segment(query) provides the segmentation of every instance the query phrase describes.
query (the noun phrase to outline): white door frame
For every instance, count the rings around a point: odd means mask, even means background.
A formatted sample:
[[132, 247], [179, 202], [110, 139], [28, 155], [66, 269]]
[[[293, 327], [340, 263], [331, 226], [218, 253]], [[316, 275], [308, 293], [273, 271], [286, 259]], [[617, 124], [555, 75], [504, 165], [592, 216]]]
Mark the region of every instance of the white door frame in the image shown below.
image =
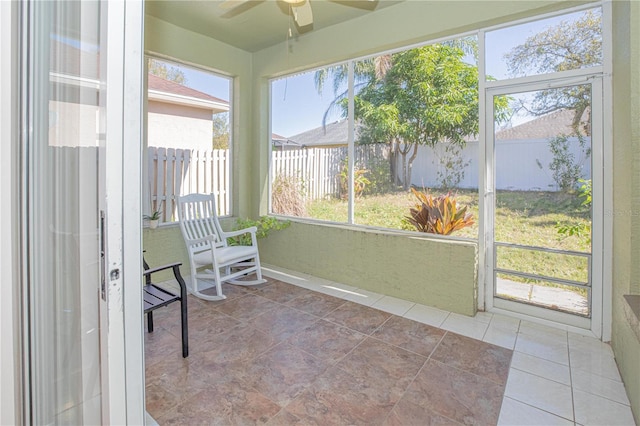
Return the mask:
[[[564, 74], [564, 77], [557, 75], [528, 77], [505, 83], [492, 82], [487, 85], [484, 102], [485, 118], [485, 137], [481, 139], [480, 154], [484, 157], [481, 163], [486, 165], [483, 178], [484, 190], [480, 197], [480, 210], [483, 214], [485, 226], [479, 242], [483, 260], [481, 267], [483, 268], [484, 306], [487, 311], [514, 313], [510, 310], [517, 307], [516, 314], [522, 317], [542, 322], [563, 323], [567, 328], [584, 333], [586, 329], [599, 338], [603, 338], [603, 290], [604, 272], [603, 267], [604, 261], [602, 248], [604, 243], [603, 227], [604, 223], [604, 170], [603, 81], [601, 69], [579, 70]], [[592, 223], [592, 282], [591, 317], [589, 321], [567, 314], [551, 311], [545, 312], [544, 318], [536, 318], [542, 309], [504, 301], [494, 302], [493, 244], [494, 226], [494, 208], [495, 198], [494, 187], [495, 169], [493, 100], [494, 96], [526, 92], [578, 84], [590, 84], [592, 88], [592, 180], [593, 184]]]
[[[108, 264], [123, 271], [118, 278], [110, 281], [107, 301], [101, 302], [100, 310], [106, 312], [102, 324], [101, 357], [103, 370], [102, 417], [104, 424], [144, 424], [144, 375], [142, 349], [141, 245], [140, 202], [139, 191], [141, 159], [140, 140], [141, 136], [143, 4], [140, 0], [109, 2], [103, 1], [101, 12], [101, 27], [108, 39], [109, 52], [103, 51], [101, 57], [109, 59], [102, 73], [101, 102], [109, 106], [104, 117], [110, 121], [102, 130], [101, 146], [104, 162], [100, 168], [104, 182], [101, 203], [105, 208], [109, 219]], [[25, 4], [17, 2], [0, 2], [0, 85], [3, 95], [0, 101], [0, 194], [4, 202], [0, 207], [0, 260], [4, 273], [1, 323], [2, 349], [0, 353], [2, 361], [0, 424], [21, 424], [27, 421], [31, 408], [27, 388], [28, 365], [22, 355], [27, 337], [21, 324], [23, 317], [21, 249], [22, 245], [20, 205], [22, 194], [19, 156], [20, 140], [20, 118], [18, 102], [21, 97], [20, 79], [29, 77], [19, 74], [20, 14]]]
[[18, 3], [0, 1], [0, 91], [3, 95], [0, 99], [0, 197], [3, 201], [0, 205], [0, 268], [3, 272], [3, 279], [0, 285], [4, 297], [0, 298], [0, 362], [0, 424], [25, 424], [21, 415], [22, 409], [20, 403], [21, 361], [19, 356], [21, 347], [19, 287], [15, 284], [20, 281], [19, 264], [19, 214], [18, 210], [19, 200], [18, 181], [19, 183], [18, 150], [16, 142], [18, 138], [18, 109], [19, 89], [16, 83], [18, 78]]
[[106, 76], [106, 94], [101, 105], [104, 115], [101, 143], [101, 188], [100, 207], [105, 213], [105, 230], [106, 236], [105, 267], [106, 281], [105, 298], [101, 300], [102, 324], [109, 324], [102, 336], [102, 348], [103, 424], [145, 424], [143, 331], [142, 327], [141, 240], [141, 179], [143, 122], [142, 115], [144, 68], [143, 64], [144, 4], [141, 0], [103, 1], [104, 36], [107, 61], [101, 65], [101, 75]]

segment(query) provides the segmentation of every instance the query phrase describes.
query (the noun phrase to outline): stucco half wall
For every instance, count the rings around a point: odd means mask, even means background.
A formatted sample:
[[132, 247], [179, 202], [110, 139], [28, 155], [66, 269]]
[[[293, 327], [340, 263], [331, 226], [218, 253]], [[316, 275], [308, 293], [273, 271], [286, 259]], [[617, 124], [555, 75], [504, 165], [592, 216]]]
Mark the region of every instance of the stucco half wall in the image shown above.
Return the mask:
[[[349, 226], [293, 222], [287, 229], [271, 232], [267, 238], [259, 240], [261, 262], [289, 269], [386, 295], [470, 316], [475, 315], [477, 306], [477, 244], [472, 241], [453, 240], [424, 236], [353, 228]], [[183, 262], [182, 273], [186, 276], [191, 274], [188, 257], [178, 225], [169, 225], [153, 230], [145, 228], [143, 234], [145, 256], [151, 267], [173, 262]], [[171, 274], [158, 274], [157, 281], [172, 279]], [[233, 219], [224, 219], [223, 227], [228, 228], [232, 226]]]
[[477, 246], [475, 242], [425, 237], [407, 234], [351, 228], [347, 226], [293, 222], [289, 228], [271, 233], [266, 239], [259, 241], [261, 261], [267, 263], [371, 291], [462, 314], [475, 316], [477, 304]]

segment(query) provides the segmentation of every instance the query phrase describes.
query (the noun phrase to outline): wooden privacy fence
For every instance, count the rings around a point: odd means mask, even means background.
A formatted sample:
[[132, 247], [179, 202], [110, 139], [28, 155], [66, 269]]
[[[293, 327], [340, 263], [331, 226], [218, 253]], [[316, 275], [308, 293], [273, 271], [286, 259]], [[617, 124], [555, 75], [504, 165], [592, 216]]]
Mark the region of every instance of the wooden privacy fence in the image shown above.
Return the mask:
[[[219, 215], [230, 215], [230, 156], [228, 150], [198, 150], [148, 147], [148, 170], [151, 210], [161, 210], [161, 222], [175, 221], [177, 217], [177, 197], [191, 193], [215, 193]], [[300, 184], [305, 198], [313, 200], [330, 196], [338, 197], [340, 193], [340, 174], [347, 157], [347, 147], [335, 148], [303, 148], [272, 152], [272, 179], [278, 176], [294, 177]], [[366, 168], [370, 161], [388, 157], [388, 149], [386, 145], [362, 145], [355, 148], [355, 161], [358, 166]]]
[[[293, 178], [299, 183], [302, 194], [308, 201], [332, 196], [336, 197], [340, 196], [340, 174], [347, 158], [347, 147], [323, 148], [312, 148], [307, 147], [272, 152], [272, 180], [281, 177]], [[377, 159], [388, 158], [388, 146], [381, 144], [361, 145], [355, 147], [355, 164], [359, 167], [367, 168], [370, 162]]]
[[230, 215], [229, 181], [230, 173], [230, 158], [228, 150], [197, 150], [148, 147], [148, 172], [152, 212], [159, 209], [162, 213], [161, 222], [169, 222], [177, 220], [177, 196], [193, 193], [214, 193], [216, 197], [217, 208], [220, 215]]

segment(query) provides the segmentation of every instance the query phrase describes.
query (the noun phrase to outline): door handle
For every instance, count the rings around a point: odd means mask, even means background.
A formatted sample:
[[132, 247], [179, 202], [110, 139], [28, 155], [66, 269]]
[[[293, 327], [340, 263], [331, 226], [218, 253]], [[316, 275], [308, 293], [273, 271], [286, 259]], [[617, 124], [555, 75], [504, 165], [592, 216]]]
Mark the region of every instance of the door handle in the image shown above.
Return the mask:
[[100, 248], [100, 291], [102, 300], [106, 302], [106, 281], [105, 248], [105, 214], [103, 210], [100, 210], [99, 238], [100, 238], [99, 244]]

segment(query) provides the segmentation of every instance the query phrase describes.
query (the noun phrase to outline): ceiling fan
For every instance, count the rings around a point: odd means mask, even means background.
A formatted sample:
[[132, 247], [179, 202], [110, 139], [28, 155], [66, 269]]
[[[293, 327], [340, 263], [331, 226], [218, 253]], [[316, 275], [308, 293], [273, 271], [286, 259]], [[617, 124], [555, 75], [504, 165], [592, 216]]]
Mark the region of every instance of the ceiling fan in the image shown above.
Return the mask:
[[[306, 27], [313, 24], [313, 16], [311, 4], [311, 0], [278, 0], [287, 5], [291, 14], [292, 14], [295, 22], [298, 27]], [[239, 14], [265, 1], [266, 0], [225, 0], [220, 3], [220, 8], [227, 11], [225, 14], [228, 18]], [[363, 8], [368, 9], [375, 8], [377, 0], [355, 1], [333, 0], [334, 2], [349, 6], [362, 8], [361, 2], [368, 5]]]
[[[313, 23], [313, 18], [310, 0], [281, 0], [289, 6], [295, 22], [300, 27], [305, 27]], [[237, 14], [233, 12], [241, 13], [250, 8], [260, 3], [265, 0], [225, 0], [220, 5], [221, 9], [229, 10], [229, 12]]]

